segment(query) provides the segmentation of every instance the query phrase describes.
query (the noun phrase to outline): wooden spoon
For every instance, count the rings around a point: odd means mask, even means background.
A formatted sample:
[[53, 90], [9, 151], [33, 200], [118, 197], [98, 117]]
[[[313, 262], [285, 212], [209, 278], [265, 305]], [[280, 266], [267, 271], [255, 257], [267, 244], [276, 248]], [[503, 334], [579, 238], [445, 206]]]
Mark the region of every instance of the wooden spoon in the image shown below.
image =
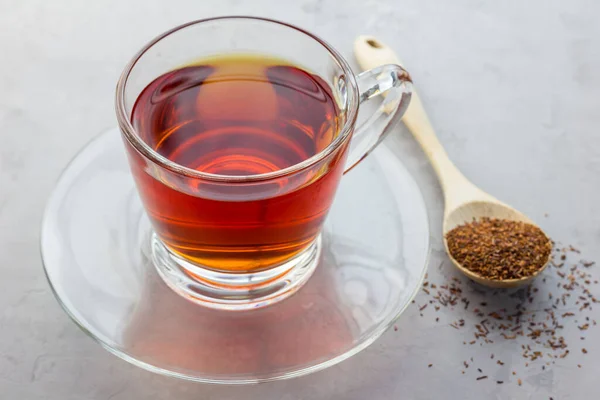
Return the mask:
[[[445, 198], [445, 207], [443, 225], [444, 244], [452, 262], [461, 272], [471, 279], [479, 283], [490, 287], [505, 288], [515, 287], [529, 282], [545, 269], [549, 260], [533, 275], [518, 279], [496, 280], [483, 277], [470, 271], [455, 260], [449, 252], [446, 238], [446, 234], [457, 226], [485, 217], [495, 218], [523, 222], [535, 225], [527, 216], [484, 192], [469, 181], [464, 176], [451, 161], [435, 134], [418, 94], [413, 88], [412, 96], [409, 107], [402, 119], [407, 127], [421, 146], [429, 159], [439, 179]], [[356, 40], [354, 46], [355, 55], [360, 66], [364, 71], [384, 64], [402, 64], [390, 48], [377, 39], [371, 36], [359, 36]]]

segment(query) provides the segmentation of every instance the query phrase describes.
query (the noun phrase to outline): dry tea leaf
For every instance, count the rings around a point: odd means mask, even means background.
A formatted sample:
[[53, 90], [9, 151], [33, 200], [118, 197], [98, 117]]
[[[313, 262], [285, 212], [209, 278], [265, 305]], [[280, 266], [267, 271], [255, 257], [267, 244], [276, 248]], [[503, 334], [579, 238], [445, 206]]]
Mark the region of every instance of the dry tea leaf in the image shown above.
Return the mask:
[[539, 227], [527, 223], [493, 218], [484, 218], [453, 228], [446, 236], [449, 251], [452, 257], [465, 268], [485, 278], [497, 280], [520, 279], [533, 275], [547, 263], [552, 249], [552, 243]]

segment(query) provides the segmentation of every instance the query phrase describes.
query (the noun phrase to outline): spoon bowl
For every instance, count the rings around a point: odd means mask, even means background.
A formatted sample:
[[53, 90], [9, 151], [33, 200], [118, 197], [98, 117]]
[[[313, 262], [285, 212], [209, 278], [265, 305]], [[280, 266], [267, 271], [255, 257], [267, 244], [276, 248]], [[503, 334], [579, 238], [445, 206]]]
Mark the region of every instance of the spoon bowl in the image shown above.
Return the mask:
[[[486, 217], [514, 221], [524, 222], [536, 226], [526, 215], [503, 203], [471, 183], [457, 168], [449, 158], [442, 145], [439, 141], [424, 109], [417, 91], [413, 89], [410, 104], [402, 119], [405, 124], [419, 143], [430, 161], [437, 175], [443, 190], [445, 199], [445, 206], [443, 226], [444, 245], [453, 264], [464, 274], [471, 279], [485, 286], [497, 288], [510, 288], [529, 283], [547, 267], [549, 260], [533, 274], [522, 278], [502, 280], [486, 278], [469, 270], [454, 259], [450, 253], [446, 239], [446, 234], [456, 227]], [[356, 40], [354, 46], [355, 55], [360, 66], [364, 71], [384, 64], [395, 64], [402, 65], [390, 47], [373, 36], [359, 36]]]
[[446, 237], [447, 233], [459, 226], [485, 217], [522, 222], [535, 225], [527, 216], [515, 209], [492, 198], [485, 200], [475, 200], [463, 203], [450, 211], [445, 215], [443, 226], [443, 239], [445, 248], [454, 266], [460, 270], [464, 275], [478, 283], [489, 287], [498, 288], [512, 288], [529, 283], [546, 268], [549, 262], [547, 262], [533, 274], [522, 278], [514, 279], [498, 280], [485, 278], [477, 274], [466, 268], [455, 259], [450, 252]]

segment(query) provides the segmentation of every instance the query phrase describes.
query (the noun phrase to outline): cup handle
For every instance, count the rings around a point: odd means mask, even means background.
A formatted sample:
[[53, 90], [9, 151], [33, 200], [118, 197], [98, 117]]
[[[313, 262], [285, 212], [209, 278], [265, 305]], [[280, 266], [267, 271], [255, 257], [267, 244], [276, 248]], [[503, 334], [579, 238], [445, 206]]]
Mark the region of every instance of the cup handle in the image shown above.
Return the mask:
[[376, 111], [356, 128], [352, 136], [344, 173], [348, 172], [368, 155], [385, 137], [390, 130], [402, 117], [409, 105], [412, 89], [412, 82], [407, 71], [398, 65], [389, 64], [377, 67], [359, 74], [356, 78], [359, 90], [359, 102], [361, 106], [378, 96], [384, 96], [384, 99]]

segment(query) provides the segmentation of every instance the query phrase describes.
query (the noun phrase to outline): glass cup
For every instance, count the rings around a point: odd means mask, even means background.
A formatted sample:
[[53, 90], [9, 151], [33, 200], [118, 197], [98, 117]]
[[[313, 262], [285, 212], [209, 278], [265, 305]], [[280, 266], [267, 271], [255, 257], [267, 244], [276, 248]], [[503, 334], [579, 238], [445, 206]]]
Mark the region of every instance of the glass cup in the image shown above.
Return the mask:
[[[116, 93], [116, 113], [137, 188], [153, 227], [151, 242], [153, 263], [163, 280], [176, 292], [194, 302], [216, 309], [239, 310], [257, 308], [282, 300], [298, 290], [311, 275], [318, 263], [322, 245], [321, 230], [342, 175], [360, 162], [383, 138], [391, 126], [401, 118], [410, 101], [411, 83], [408, 73], [399, 65], [385, 65], [355, 76], [348, 64], [329, 44], [304, 30], [282, 22], [257, 17], [220, 17], [191, 22], [168, 31], [150, 42], [129, 63], [118, 81]], [[157, 77], [200, 59], [233, 54], [252, 54], [283, 59], [317, 76], [328, 85], [339, 110], [338, 131], [329, 145], [313, 156], [287, 168], [255, 175], [219, 175], [188, 168], [164, 157], [147, 144], [133, 126], [131, 120], [134, 104], [143, 89]], [[358, 107], [375, 98], [379, 99], [373, 112], [357, 127]]]

